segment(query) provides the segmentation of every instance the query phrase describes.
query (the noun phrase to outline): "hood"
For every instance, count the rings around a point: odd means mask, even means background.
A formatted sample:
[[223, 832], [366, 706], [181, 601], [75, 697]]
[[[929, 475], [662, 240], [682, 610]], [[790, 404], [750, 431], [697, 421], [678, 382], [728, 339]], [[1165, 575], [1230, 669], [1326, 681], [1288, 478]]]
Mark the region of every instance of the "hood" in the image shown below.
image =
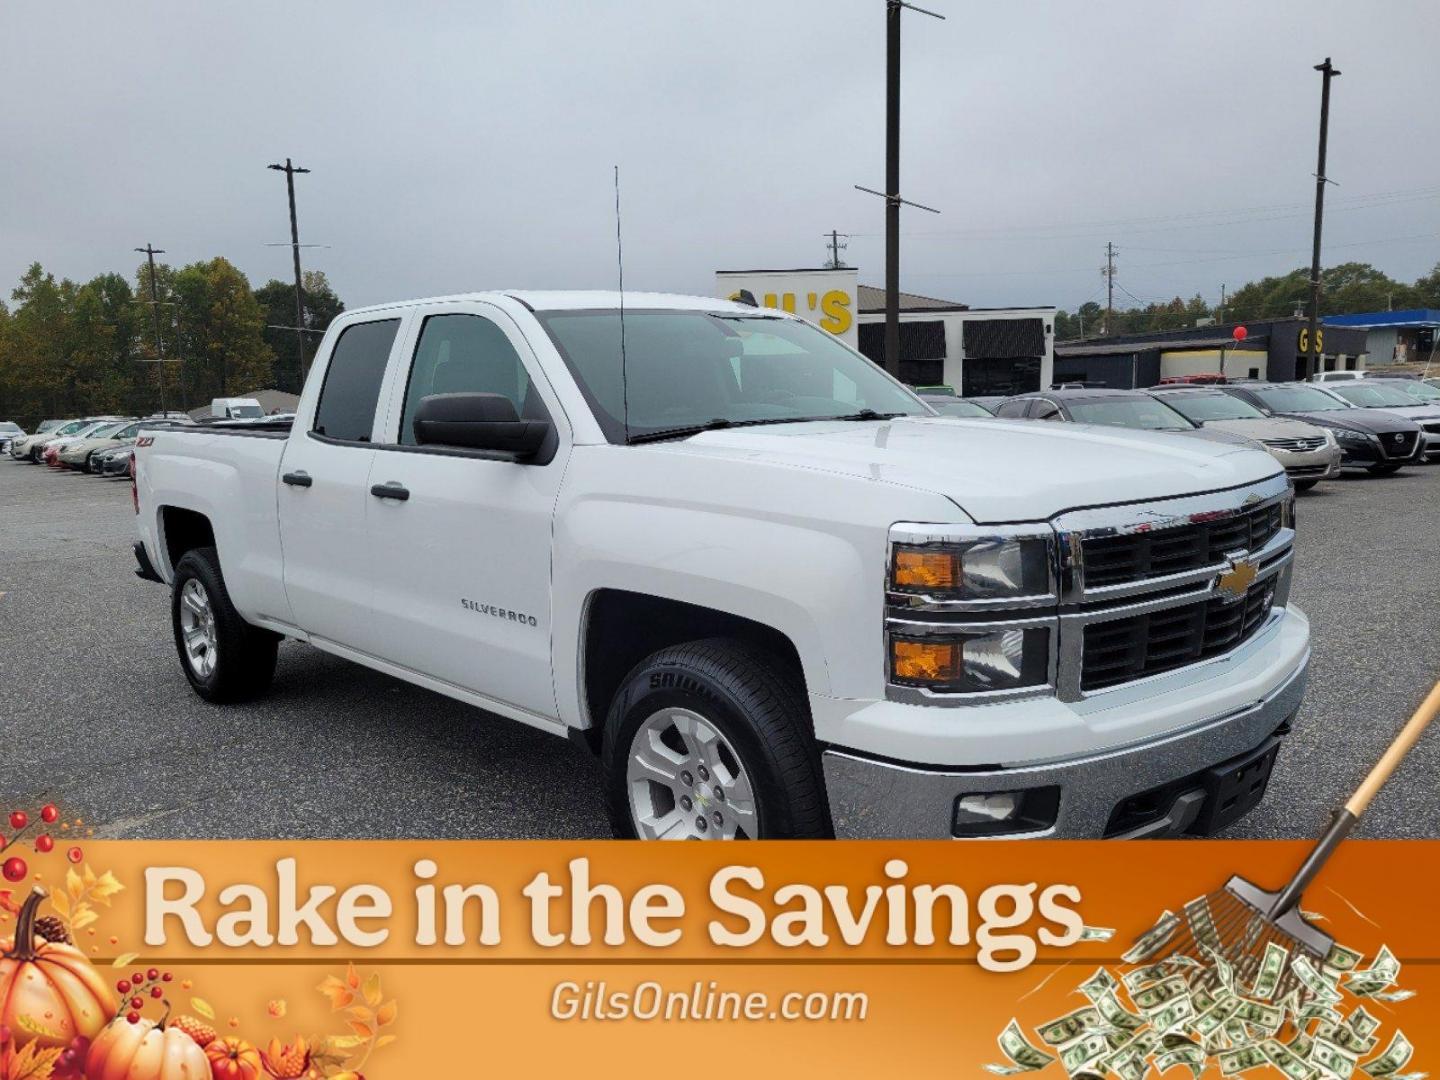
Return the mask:
[[1043, 520], [1066, 510], [1097, 505], [1168, 498], [1244, 485], [1277, 475], [1281, 470], [1264, 451], [1209, 439], [1098, 426], [1019, 420], [912, 417], [876, 422], [813, 422], [705, 432], [681, 441], [646, 444], [644, 452], [713, 456], [841, 474], [941, 493], [981, 524]]
[[1260, 449], [1259, 444], [1252, 438], [1245, 435], [1219, 428], [1207, 425], [1199, 428], [1173, 433], [1185, 436], [1201, 439], [1223, 445], [1252, 449]]
[[1315, 412], [1282, 414], [1318, 426], [1359, 431], [1370, 434], [1386, 434], [1396, 432], [1414, 432], [1419, 430], [1419, 425], [1412, 420], [1381, 411], [1359, 407]]
[[1369, 411], [1374, 411], [1401, 417], [1420, 423], [1440, 421], [1440, 409], [1433, 405], [1424, 403], [1418, 403], [1412, 406], [1369, 406], [1361, 407]]
[[1281, 417], [1265, 417], [1207, 421], [1203, 430], [1223, 430], [1255, 440], [1311, 438], [1323, 436], [1323, 431], [1311, 424], [1298, 420]]

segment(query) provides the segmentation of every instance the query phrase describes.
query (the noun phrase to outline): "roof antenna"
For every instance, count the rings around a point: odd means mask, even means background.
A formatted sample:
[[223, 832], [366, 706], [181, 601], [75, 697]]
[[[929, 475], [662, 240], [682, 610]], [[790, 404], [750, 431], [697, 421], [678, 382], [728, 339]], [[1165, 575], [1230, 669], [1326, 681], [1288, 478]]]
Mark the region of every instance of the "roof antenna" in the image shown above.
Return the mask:
[[622, 396], [622, 424], [625, 442], [629, 443], [627, 362], [626, 351], [623, 258], [623, 250], [621, 220], [621, 201], [619, 168], [617, 163], [614, 167], [615, 207], [617, 262], [619, 289], [619, 312]]

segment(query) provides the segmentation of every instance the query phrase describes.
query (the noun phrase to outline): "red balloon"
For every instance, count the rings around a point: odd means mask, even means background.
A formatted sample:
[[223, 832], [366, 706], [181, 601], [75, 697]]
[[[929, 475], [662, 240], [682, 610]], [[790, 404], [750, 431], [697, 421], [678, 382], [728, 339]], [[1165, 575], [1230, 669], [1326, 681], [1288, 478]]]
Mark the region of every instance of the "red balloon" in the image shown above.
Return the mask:
[[1245, 326], [1236, 326], [1232, 332], [1233, 337], [1237, 342], [1242, 341], [1247, 337], [1248, 332]]

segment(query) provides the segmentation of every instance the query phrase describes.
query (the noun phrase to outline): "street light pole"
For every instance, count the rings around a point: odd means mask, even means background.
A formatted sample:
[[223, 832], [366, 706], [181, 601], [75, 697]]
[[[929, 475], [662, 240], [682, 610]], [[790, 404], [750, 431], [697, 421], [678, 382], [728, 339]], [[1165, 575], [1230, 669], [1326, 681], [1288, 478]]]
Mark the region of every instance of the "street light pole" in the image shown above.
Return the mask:
[[268, 169], [285, 172], [286, 176], [288, 197], [294, 277], [296, 312], [297, 371], [298, 379], [297, 392], [302, 388], [307, 373], [304, 339], [304, 304], [294, 180], [294, 175], [309, 173], [309, 169], [293, 165], [292, 160], [287, 156], [284, 165], [270, 164]]
[[158, 310], [159, 306], [154, 255], [165, 253], [163, 249], [156, 249], [148, 242], [144, 248], [135, 248], [134, 251], [147, 254], [149, 273], [149, 282], [157, 363], [160, 413], [163, 417], [166, 413], [163, 348]]
[[1327, 183], [1326, 166], [1331, 80], [1341, 74], [1327, 57], [1323, 64], [1315, 65], [1314, 69], [1322, 73], [1322, 92], [1317, 167], [1309, 310], [1307, 328], [1308, 375], [1315, 375], [1320, 362], [1320, 352], [1318, 339], [1319, 307], [1321, 280], [1321, 244], [1325, 187]]

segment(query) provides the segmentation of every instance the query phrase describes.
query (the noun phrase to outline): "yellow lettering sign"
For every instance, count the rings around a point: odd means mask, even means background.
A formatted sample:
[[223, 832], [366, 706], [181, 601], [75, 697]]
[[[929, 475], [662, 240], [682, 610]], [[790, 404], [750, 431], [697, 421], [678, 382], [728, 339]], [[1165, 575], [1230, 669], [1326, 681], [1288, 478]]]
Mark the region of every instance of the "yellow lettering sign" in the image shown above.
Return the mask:
[[851, 327], [853, 318], [850, 308], [850, 298], [845, 292], [838, 290], [830, 290], [821, 299], [821, 310], [824, 316], [819, 323], [820, 328], [837, 336], [845, 334]]

